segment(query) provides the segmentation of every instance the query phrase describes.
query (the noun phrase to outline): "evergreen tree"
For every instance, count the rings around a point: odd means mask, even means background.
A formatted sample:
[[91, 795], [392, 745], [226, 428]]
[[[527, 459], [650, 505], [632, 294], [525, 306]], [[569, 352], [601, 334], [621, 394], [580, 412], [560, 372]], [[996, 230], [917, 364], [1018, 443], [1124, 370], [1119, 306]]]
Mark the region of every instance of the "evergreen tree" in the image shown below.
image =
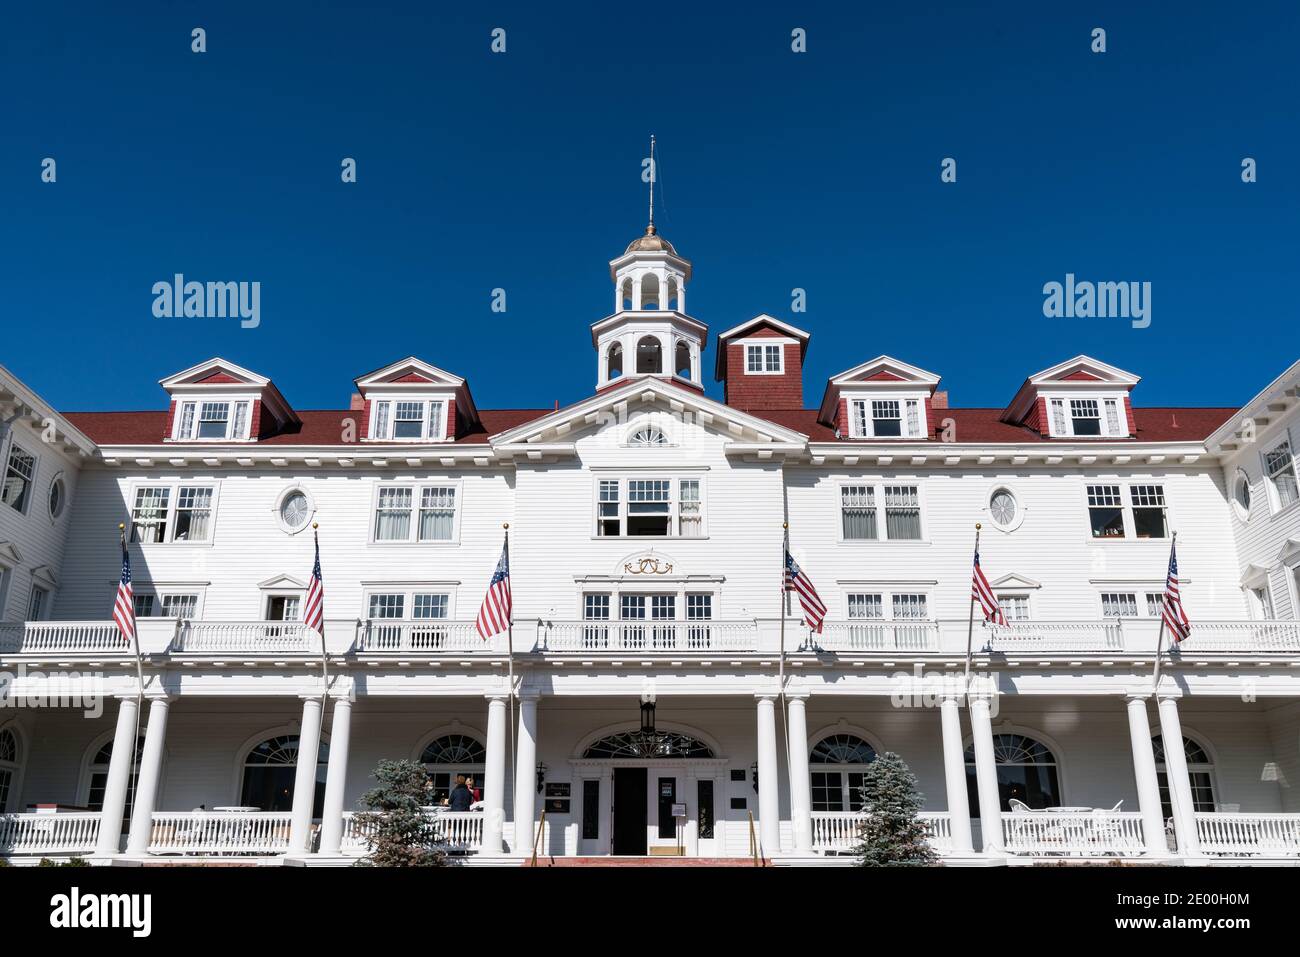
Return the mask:
[[863, 809], [867, 815], [859, 830], [859, 843], [855, 850], [862, 866], [925, 866], [935, 864], [935, 854], [926, 839], [927, 827], [917, 816], [925, 797], [918, 792], [915, 777], [908, 766], [896, 753], [884, 752], [867, 766], [861, 791]]
[[371, 851], [359, 864], [371, 866], [394, 867], [445, 866], [448, 862], [446, 852], [439, 847], [440, 839], [436, 826], [422, 807], [428, 803], [428, 776], [420, 763], [405, 761], [381, 761], [373, 774], [379, 784], [362, 795], [361, 804], [369, 810], [356, 815], [363, 832], [366, 836]]

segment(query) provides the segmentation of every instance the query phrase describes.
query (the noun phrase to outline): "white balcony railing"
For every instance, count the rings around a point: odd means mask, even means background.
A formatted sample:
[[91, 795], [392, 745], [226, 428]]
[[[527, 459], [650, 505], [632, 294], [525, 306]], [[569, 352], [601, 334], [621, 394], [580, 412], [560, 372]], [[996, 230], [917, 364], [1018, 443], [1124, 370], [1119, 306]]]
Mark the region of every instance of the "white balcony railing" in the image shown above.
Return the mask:
[[35, 622], [0, 623], [0, 653], [31, 653], [40, 652], [63, 653], [94, 653], [98, 652], [134, 654], [134, 650], [123, 638], [113, 621], [35, 621]]
[[[1124, 634], [1122, 622], [1117, 619], [1096, 621], [1016, 621], [1004, 627], [992, 626], [986, 634], [987, 645], [991, 651], [1026, 652], [1035, 650], [1052, 651], [1100, 651], [1124, 649]], [[1154, 642], [1150, 650], [1154, 651]]]
[[172, 646], [173, 651], [199, 654], [241, 652], [319, 653], [321, 649], [320, 634], [299, 622], [281, 621], [226, 622], [212, 621], [183, 621]]
[[1140, 813], [1097, 809], [1083, 812], [1053, 812], [1047, 811], [1016, 813], [1008, 812], [1001, 815], [1006, 852], [1014, 855], [1083, 857], [1113, 855], [1141, 855], [1145, 850]]
[[[476, 853], [482, 849], [484, 812], [480, 811], [450, 811], [440, 808], [427, 811], [434, 820], [440, 846], [453, 853]], [[344, 812], [341, 850], [344, 854], [365, 855], [370, 851], [363, 820], [354, 812]]]
[[[867, 815], [863, 812], [848, 811], [820, 812], [815, 811], [811, 813], [812, 823], [812, 845], [814, 850], [824, 853], [848, 853], [859, 843], [859, 829]], [[921, 812], [918, 816], [927, 827], [929, 842], [937, 854], [950, 853], [952, 847], [950, 821], [948, 812]]]
[[807, 637], [812, 647], [832, 651], [890, 652], [897, 651], [930, 651], [939, 649], [939, 624], [932, 621], [839, 621], [824, 623], [822, 635], [811, 634]]
[[1300, 856], [1300, 813], [1241, 813], [1199, 812], [1195, 815], [1199, 842], [1203, 852], [1210, 855], [1237, 856]]
[[94, 852], [98, 835], [101, 815], [97, 812], [59, 812], [55, 813], [22, 813], [0, 814], [0, 855], [83, 855]]
[[158, 812], [154, 813], [149, 848], [150, 854], [183, 854], [226, 855], [230, 854], [273, 855], [286, 853], [289, 847], [291, 814], [286, 812], [212, 811], [192, 811], [188, 812]]
[[365, 622], [357, 642], [357, 650], [368, 652], [432, 652], [453, 651], [464, 652], [489, 650], [493, 647], [478, 634], [474, 622], [433, 619], [413, 620], [371, 619]]
[[646, 621], [543, 621], [538, 628], [538, 650], [561, 652], [641, 651], [685, 652], [752, 651], [757, 649], [757, 628], [753, 622], [695, 621]]
[[1199, 651], [1252, 652], [1300, 652], [1300, 621], [1193, 621], [1191, 635], [1180, 645], [1186, 654]]

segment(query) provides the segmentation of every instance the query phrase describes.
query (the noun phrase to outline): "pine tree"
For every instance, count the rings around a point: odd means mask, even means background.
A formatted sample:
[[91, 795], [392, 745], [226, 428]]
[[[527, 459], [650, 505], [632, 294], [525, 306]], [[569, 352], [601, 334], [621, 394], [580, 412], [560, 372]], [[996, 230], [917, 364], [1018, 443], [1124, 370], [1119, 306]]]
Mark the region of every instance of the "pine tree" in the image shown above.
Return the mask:
[[918, 817], [918, 812], [923, 805], [924, 796], [918, 792], [915, 777], [908, 766], [896, 753], [884, 752], [867, 766], [861, 791], [863, 809], [867, 815], [859, 830], [859, 843], [855, 850], [861, 866], [927, 866], [935, 863], [935, 855], [927, 840], [927, 827]]
[[439, 846], [440, 840], [435, 824], [421, 808], [428, 802], [428, 777], [423, 765], [412, 761], [381, 761], [373, 774], [379, 785], [362, 794], [361, 803], [368, 810], [356, 815], [363, 834], [367, 835], [370, 853], [358, 864], [387, 867], [444, 866], [448, 863], [447, 855]]

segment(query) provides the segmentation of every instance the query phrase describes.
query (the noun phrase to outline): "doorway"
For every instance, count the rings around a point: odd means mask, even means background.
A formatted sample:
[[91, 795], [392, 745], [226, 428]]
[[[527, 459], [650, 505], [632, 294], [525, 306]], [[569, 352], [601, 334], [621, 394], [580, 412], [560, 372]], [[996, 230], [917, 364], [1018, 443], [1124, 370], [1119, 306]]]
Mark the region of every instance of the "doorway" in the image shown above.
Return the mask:
[[617, 855], [644, 856], [647, 852], [647, 791], [648, 777], [646, 767], [618, 767], [613, 770], [614, 812], [612, 835], [612, 854]]

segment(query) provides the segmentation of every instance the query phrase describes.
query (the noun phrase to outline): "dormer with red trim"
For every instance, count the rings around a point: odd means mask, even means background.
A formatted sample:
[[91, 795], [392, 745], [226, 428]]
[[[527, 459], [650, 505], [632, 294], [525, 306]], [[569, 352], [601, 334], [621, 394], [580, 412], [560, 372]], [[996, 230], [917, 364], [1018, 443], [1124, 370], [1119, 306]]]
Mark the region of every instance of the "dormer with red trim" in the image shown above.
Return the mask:
[[937, 375], [888, 356], [883, 355], [832, 377], [829, 381], [819, 411], [819, 422], [836, 430], [837, 438], [848, 439], [926, 440], [932, 434], [935, 392], [941, 377]]
[[715, 379], [724, 383], [724, 401], [730, 406], [747, 411], [802, 409], [803, 405], [802, 378], [804, 361], [810, 337], [809, 333], [768, 315], [761, 314], [718, 335]]
[[1130, 396], [1132, 388], [1141, 380], [1137, 376], [1087, 356], [1080, 355], [1031, 376], [1025, 381], [1002, 415], [1002, 422], [1024, 426], [1048, 438], [1128, 438], [1135, 435], [1136, 429]]
[[220, 358], [214, 358], [159, 381], [172, 400], [164, 442], [236, 443], [253, 442], [301, 425], [300, 419], [271, 380]]
[[360, 431], [362, 440], [370, 442], [421, 443], [449, 442], [479, 427], [479, 418], [466, 381], [415, 357], [409, 357], [354, 380], [363, 408]]

